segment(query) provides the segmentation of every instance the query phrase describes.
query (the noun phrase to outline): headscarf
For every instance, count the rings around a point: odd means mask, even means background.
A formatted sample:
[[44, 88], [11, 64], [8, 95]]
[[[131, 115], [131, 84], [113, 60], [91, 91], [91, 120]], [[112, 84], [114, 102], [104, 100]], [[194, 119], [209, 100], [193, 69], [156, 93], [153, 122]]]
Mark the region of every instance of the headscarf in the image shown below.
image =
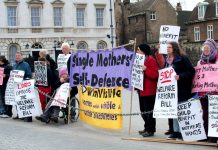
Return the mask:
[[205, 44], [206, 45], [210, 48], [210, 52], [209, 55], [205, 55], [203, 52], [203, 49], [202, 50], [201, 58], [200, 63], [201, 64], [207, 64], [211, 62], [212, 62], [212, 63], [216, 61], [217, 49], [217, 43], [212, 39], [208, 39], [203, 43], [203, 47], [204, 49]]

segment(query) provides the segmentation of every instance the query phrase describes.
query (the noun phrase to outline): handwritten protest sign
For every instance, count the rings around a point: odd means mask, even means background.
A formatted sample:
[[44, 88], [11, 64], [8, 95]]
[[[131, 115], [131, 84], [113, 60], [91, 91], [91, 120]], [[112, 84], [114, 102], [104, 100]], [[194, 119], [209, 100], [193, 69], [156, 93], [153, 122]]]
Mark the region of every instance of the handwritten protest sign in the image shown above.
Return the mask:
[[9, 79], [6, 86], [5, 97], [5, 104], [8, 105], [15, 105], [16, 104], [15, 101], [15, 87], [17, 83], [16, 84], [12, 78], [9, 78]]
[[4, 84], [3, 83], [3, 80], [4, 76], [3, 78], [4, 72], [4, 68], [1, 68], [0, 66], [0, 85]]
[[66, 68], [67, 66], [67, 62], [71, 55], [72, 54], [66, 54], [68, 55], [63, 54], [59, 54], [57, 60], [58, 69], [62, 68], [62, 67]]
[[80, 107], [82, 109], [86, 111], [80, 111], [80, 120], [81, 120], [91, 125], [102, 128], [117, 129], [121, 129], [122, 127], [122, 123], [123, 119], [122, 116], [116, 115], [122, 113], [122, 104], [121, 100], [122, 96], [122, 88], [99, 88], [97, 89], [89, 87], [85, 87], [81, 88], [79, 89]]
[[27, 117], [32, 116], [36, 116], [40, 115], [39, 106], [39, 99], [35, 99], [37, 98], [35, 94], [34, 85], [34, 80], [26, 80], [16, 86], [15, 89], [15, 93], [17, 108], [19, 118]]
[[66, 108], [67, 100], [67, 99], [69, 95], [69, 91], [70, 85], [69, 83], [65, 83], [61, 85], [59, 89], [58, 89], [56, 94], [55, 95], [54, 100], [52, 102], [51, 106], [57, 106], [61, 107]]
[[108, 88], [117, 87], [123, 87], [127, 89], [131, 89], [131, 76], [132, 66], [134, 58], [135, 53], [131, 51], [127, 51], [124, 47], [119, 49], [107, 50], [103, 51], [101, 50], [89, 52], [85, 51], [79, 51], [71, 56], [71, 63], [70, 82], [72, 87], [76, 86], [79, 84], [85, 85], [97, 88], [104, 87], [110, 87]]
[[35, 75], [36, 85], [41, 85], [46, 86], [48, 85], [47, 76], [47, 66], [45, 62], [41, 61], [35, 61], [34, 63]]
[[184, 141], [194, 141], [206, 139], [206, 136], [203, 124], [202, 114], [203, 115], [200, 102], [199, 100], [189, 100], [188, 102], [182, 103], [178, 105], [178, 120], [180, 128], [182, 135]]
[[159, 53], [163, 54], [167, 54], [167, 43], [170, 42], [178, 42], [180, 30], [180, 27], [179, 26], [163, 25], [160, 28], [160, 36], [159, 41], [160, 45], [160, 49]]
[[25, 72], [20, 70], [12, 70], [10, 73], [10, 77], [13, 81], [17, 83], [21, 83], [23, 80]]
[[177, 106], [178, 102], [177, 85], [177, 81], [175, 78], [176, 73], [172, 67], [168, 68], [167, 68], [159, 70], [159, 76], [157, 88], [155, 103], [153, 117], [156, 118], [177, 118]]
[[218, 73], [218, 64], [206, 64], [204, 65], [200, 65], [195, 67], [195, 76], [193, 80], [193, 87], [192, 92], [202, 92], [217, 91], [218, 89], [218, 79], [217, 81]]
[[218, 95], [208, 95], [208, 97], [209, 105], [208, 103], [209, 109], [209, 113], [208, 115], [209, 119], [208, 124], [209, 122], [208, 129], [208, 136], [213, 137], [218, 137]]
[[131, 77], [132, 82], [132, 86], [138, 89], [143, 90], [143, 84], [144, 74], [142, 70], [142, 66], [144, 65], [145, 57], [145, 55], [140, 54], [136, 53], [134, 62], [132, 70], [132, 79]]

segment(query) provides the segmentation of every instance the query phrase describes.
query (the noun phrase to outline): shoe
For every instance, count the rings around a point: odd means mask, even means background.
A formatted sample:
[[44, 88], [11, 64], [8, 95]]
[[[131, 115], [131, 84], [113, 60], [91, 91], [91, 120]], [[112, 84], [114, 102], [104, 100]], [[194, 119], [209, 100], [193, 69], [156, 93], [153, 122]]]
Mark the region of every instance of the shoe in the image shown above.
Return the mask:
[[24, 122], [32, 122], [32, 117], [26, 117], [25, 119], [24, 117]]
[[19, 119], [18, 115], [15, 117], [13, 117], [14, 121], [16, 119]]
[[0, 118], [8, 118], [11, 117], [5, 114], [2, 114], [1, 116], [0, 114]]
[[50, 119], [46, 118], [41, 116], [41, 122], [43, 122], [47, 124], [50, 122]]
[[140, 134], [141, 135], [146, 132], [145, 130], [141, 130], [137, 132]]
[[58, 117], [50, 117], [50, 120], [55, 121], [53, 122], [58, 123]]
[[169, 130], [163, 134], [168, 135], [169, 135], [173, 133], [173, 132]]
[[39, 121], [43, 121], [42, 120], [41, 116], [36, 116], [35, 119]]
[[154, 136], [154, 132], [145, 132], [141, 134], [143, 137], [149, 137]]
[[179, 136], [180, 135], [176, 132], [172, 133], [167, 139], [168, 140], [176, 140]]

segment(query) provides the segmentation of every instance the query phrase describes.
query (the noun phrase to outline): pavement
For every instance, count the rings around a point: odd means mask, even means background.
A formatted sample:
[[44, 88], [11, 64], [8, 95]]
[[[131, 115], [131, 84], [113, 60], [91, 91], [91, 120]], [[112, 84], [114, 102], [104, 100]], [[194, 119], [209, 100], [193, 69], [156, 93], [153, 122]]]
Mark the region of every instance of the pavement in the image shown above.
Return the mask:
[[[84, 122], [79, 121], [65, 125], [62, 119], [58, 124], [52, 123], [48, 124], [42, 123], [36, 120], [31, 123], [24, 122], [21, 120], [14, 120], [10, 118], [0, 119], [0, 150], [73, 150], [71, 149], [80, 150], [133, 150], [131, 149], [142, 150], [149, 149], [156, 150], [171, 150], [169, 149], [178, 150], [190, 149], [195, 150], [217, 150], [217, 147], [211, 147], [191, 145], [174, 144], [166, 143], [156, 143], [140, 141], [122, 140], [122, 138], [143, 138], [137, 132], [143, 128], [143, 122], [140, 116], [131, 116], [131, 131], [129, 135], [129, 117], [124, 117], [124, 126], [122, 130], [108, 130], [96, 128], [83, 123]], [[157, 119], [157, 131], [153, 138], [160, 138], [164, 139], [168, 136], [163, 135], [167, 128], [167, 119]], [[123, 113], [129, 113], [131, 92], [125, 91], [123, 95]], [[139, 107], [138, 102], [137, 95], [135, 92], [133, 96], [132, 108], [133, 108], [132, 112], [139, 112]]]

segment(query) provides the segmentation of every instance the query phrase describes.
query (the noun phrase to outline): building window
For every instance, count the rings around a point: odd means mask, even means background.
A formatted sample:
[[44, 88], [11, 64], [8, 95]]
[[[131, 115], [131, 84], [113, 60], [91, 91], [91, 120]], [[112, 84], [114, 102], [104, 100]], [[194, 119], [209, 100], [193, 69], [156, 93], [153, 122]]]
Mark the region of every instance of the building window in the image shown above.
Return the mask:
[[62, 7], [54, 7], [54, 26], [62, 26], [62, 9], [63, 11]]
[[201, 5], [199, 6], [198, 7], [198, 19], [204, 19], [204, 17], [206, 10], [206, 5]]
[[97, 44], [97, 49], [106, 49], [107, 47], [107, 43], [104, 41], [99, 41]]
[[40, 8], [38, 7], [31, 7], [31, 25], [34, 26], [40, 26]]
[[152, 11], [151, 13], [150, 11], [150, 20], [156, 20], [156, 12]]
[[88, 44], [86, 42], [82, 41], [80, 42], [78, 42], [77, 47], [77, 49], [81, 49], [84, 50], [88, 49]]
[[213, 25], [208, 25], [207, 28], [207, 38], [212, 39], [213, 39]]
[[39, 43], [35, 43], [30, 47], [33, 49], [42, 49], [42, 45]]
[[17, 26], [17, 15], [16, 11], [17, 7], [15, 6], [8, 6], [7, 8], [8, 22], [8, 26]]
[[194, 40], [196, 41], [200, 41], [200, 28], [198, 27], [194, 27]]
[[96, 26], [103, 26], [104, 18], [104, 8], [96, 8]]
[[85, 15], [85, 8], [77, 8], [76, 12], [77, 16], [77, 26], [83, 26], [86, 24], [84, 23], [85, 17], [84, 19]]
[[9, 57], [9, 61], [11, 64], [12, 65], [16, 64], [15, 63], [15, 55], [17, 51], [17, 46], [13, 44], [13, 46], [12, 44], [9, 48], [9, 54], [8, 59]]

